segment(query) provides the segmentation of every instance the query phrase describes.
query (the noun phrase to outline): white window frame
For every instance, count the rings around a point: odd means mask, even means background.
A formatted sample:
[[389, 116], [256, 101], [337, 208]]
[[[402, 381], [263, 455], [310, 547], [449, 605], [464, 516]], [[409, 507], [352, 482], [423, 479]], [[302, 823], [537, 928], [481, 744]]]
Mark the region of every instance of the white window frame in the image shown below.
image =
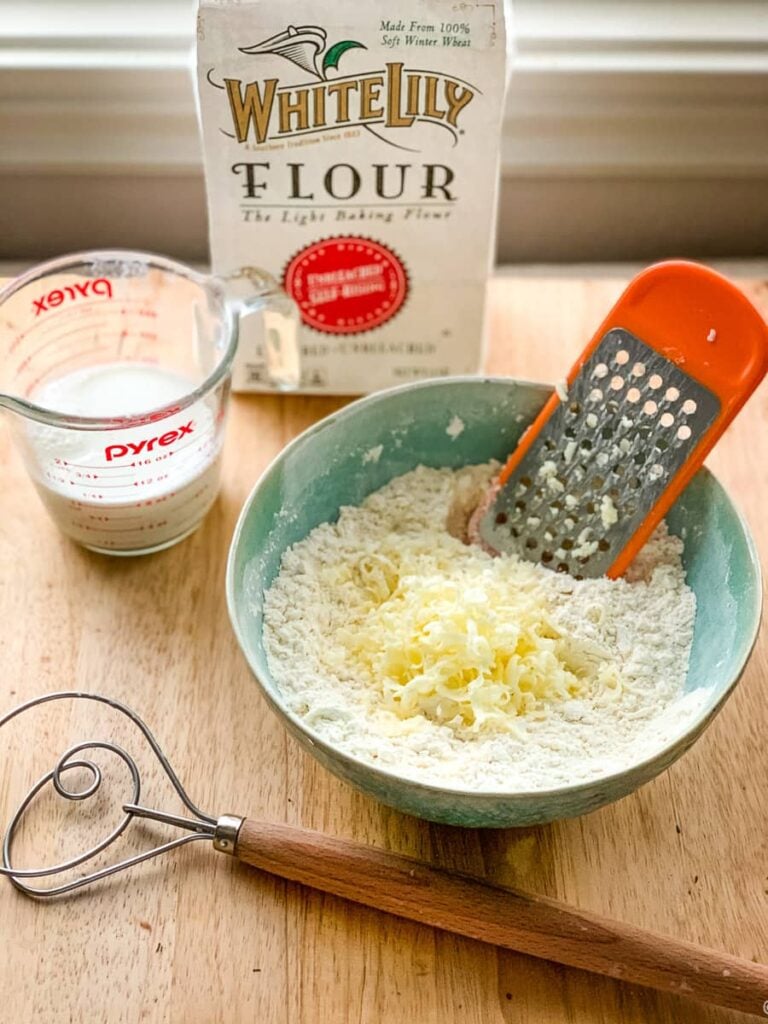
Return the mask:
[[[514, 0], [516, 47], [502, 149], [504, 177], [569, 176], [762, 177], [768, 172], [768, 3], [764, 0]], [[200, 174], [201, 158], [195, 110], [191, 45], [194, 29], [193, 0], [4, 0], [0, 5], [0, 173]]]

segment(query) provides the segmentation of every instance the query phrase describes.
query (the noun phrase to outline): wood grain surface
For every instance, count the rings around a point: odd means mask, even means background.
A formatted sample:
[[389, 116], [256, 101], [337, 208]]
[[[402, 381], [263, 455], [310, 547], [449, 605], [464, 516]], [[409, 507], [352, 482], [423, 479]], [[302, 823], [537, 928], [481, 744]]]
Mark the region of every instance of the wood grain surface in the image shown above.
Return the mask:
[[[421, 822], [381, 806], [326, 773], [290, 739], [260, 698], [231, 632], [224, 603], [224, 563], [236, 515], [258, 474], [289, 439], [343, 403], [341, 399], [237, 396], [232, 403], [223, 494], [201, 530], [177, 547], [146, 559], [112, 560], [77, 548], [56, 533], [38, 501], [4, 430], [0, 435], [0, 665], [0, 710], [45, 691], [74, 687], [105, 692], [134, 706], [151, 725], [196, 802], [214, 815], [228, 811], [305, 826], [421, 858], [758, 961], [768, 962], [768, 688], [768, 635], [764, 630], [739, 688], [703, 738], [672, 769], [634, 795], [584, 818], [538, 828], [492, 832], [466, 831]], [[89, 1022], [333, 1024], [337, 1022], [491, 1024], [732, 1024], [749, 1018], [564, 968], [382, 915], [259, 873], [197, 844], [62, 902], [34, 903], [0, 883], [0, 1020], [29, 1023]], [[544, 380], [559, 378], [621, 290], [624, 281], [506, 276], [492, 284], [492, 341], [486, 365], [491, 372]], [[142, 801], [175, 811], [178, 805], [142, 745], [108, 709], [51, 706], [9, 726], [0, 738], [0, 820], [5, 821], [31, 782], [48, 770], [65, 747], [83, 738], [116, 738], [138, 754], [146, 779]], [[764, 557], [768, 543], [768, 389], [762, 385], [709, 461], [745, 513]], [[125, 776], [109, 763], [101, 792], [87, 806], [42, 798], [36, 818], [20, 837], [18, 860], [55, 862], [104, 832], [104, 815], [113, 823], [129, 793]], [[748, 281], [744, 288], [768, 314], [768, 282]], [[136, 829], [122, 844], [120, 854], [149, 843], [149, 830]]]
[[298, 826], [245, 818], [240, 820], [234, 853], [240, 861], [278, 876], [394, 915], [517, 952], [659, 990], [765, 1018], [768, 966], [601, 916], [540, 895], [533, 895], [388, 850]]

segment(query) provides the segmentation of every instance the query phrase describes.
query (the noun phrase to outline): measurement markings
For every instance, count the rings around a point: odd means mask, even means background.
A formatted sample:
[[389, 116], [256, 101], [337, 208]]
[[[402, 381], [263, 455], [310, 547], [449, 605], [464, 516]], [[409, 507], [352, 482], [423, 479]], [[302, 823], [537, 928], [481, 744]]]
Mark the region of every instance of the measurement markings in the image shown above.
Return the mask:
[[[113, 484], [101, 484], [101, 482], [96, 490], [111, 489], [126, 489], [131, 486], [121, 483]], [[71, 479], [67, 481], [73, 486], [84, 488], [91, 486], [87, 482], [83, 483]], [[130, 491], [126, 492], [130, 494]]]
[[85, 324], [81, 323], [67, 331], [59, 331], [56, 329], [57, 325], [49, 323], [48, 325], [51, 329], [53, 337], [44, 344], [47, 345], [55, 341], [81, 334], [86, 330], [104, 326], [109, 322], [104, 319], [100, 319], [91, 324]]
[[174, 449], [168, 454], [179, 454], [186, 450], [192, 446], [201, 442], [211, 436], [216, 432], [216, 426], [215, 424], [190, 441], [179, 447]]
[[[93, 466], [82, 464], [63, 463], [65, 464], [56, 464], [63, 470], [75, 469], [75, 471], [88, 469], [97, 470], [105, 472], [111, 470], [123, 467], [112, 467], [107, 465], [103, 466]], [[120, 477], [128, 477], [132, 478], [135, 474], [131, 473], [121, 473], [111, 472], [110, 475], [112, 479]], [[92, 478], [98, 478], [96, 475]]]
[[[27, 355], [19, 363], [16, 368], [16, 373], [20, 375], [28, 371], [36, 358], [43, 352], [50, 347], [58, 344], [58, 339], [54, 338], [46, 342], [33, 352]], [[63, 349], [71, 348], [73, 342], [68, 342], [60, 346]]]
[[[74, 316], [86, 315], [92, 312], [94, 308], [100, 307], [100, 311], [108, 313], [115, 307], [109, 307], [105, 304], [109, 302], [117, 302], [121, 305], [136, 305], [147, 306], [148, 299], [130, 296], [123, 298], [110, 300], [107, 298], [79, 301], [76, 306], [62, 306], [55, 312], [51, 310], [46, 311], [47, 315], [42, 319], [36, 319], [24, 330], [24, 336], [28, 337], [34, 332], [39, 332], [46, 328], [53, 328], [62, 317], [70, 319]], [[149, 317], [156, 318], [156, 312], [151, 309], [146, 309], [145, 314]]]

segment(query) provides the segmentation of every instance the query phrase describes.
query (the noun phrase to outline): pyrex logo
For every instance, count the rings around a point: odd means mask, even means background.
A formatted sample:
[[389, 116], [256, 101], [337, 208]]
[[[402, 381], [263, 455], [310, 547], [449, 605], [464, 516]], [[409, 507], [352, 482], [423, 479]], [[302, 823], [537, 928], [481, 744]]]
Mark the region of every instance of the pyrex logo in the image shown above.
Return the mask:
[[192, 434], [195, 426], [194, 421], [189, 421], [188, 423], [166, 433], [148, 439], [144, 439], [139, 442], [127, 442], [123, 444], [115, 444], [105, 447], [105, 459], [109, 462], [131, 455], [138, 455], [142, 453], [152, 451], [156, 445], [160, 447], [167, 447], [183, 436]]
[[112, 284], [106, 277], [93, 280], [88, 280], [58, 289], [54, 289], [39, 298], [33, 300], [33, 307], [36, 317], [52, 308], [57, 307], [70, 300], [76, 300], [80, 297], [85, 298], [91, 296], [102, 296], [112, 297]]

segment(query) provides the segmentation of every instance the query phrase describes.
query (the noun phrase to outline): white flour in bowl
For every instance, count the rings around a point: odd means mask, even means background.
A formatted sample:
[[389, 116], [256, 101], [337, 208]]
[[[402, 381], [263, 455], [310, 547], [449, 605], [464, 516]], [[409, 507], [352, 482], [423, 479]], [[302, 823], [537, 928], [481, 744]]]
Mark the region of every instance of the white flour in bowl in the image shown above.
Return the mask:
[[[696, 598], [686, 585], [681, 562], [682, 543], [661, 525], [623, 579], [576, 580], [507, 555], [495, 559], [452, 536], [495, 468], [488, 464], [459, 471], [419, 468], [392, 481], [357, 507], [343, 508], [336, 523], [321, 525], [285, 553], [278, 576], [265, 596], [264, 640], [271, 672], [289, 707], [326, 741], [355, 757], [405, 777], [463, 790], [530, 791], [583, 782], [620, 771], [650, 756], [682, 733], [708, 698], [705, 688], [683, 695], [693, 631]], [[491, 667], [484, 682], [473, 671], [454, 672], [448, 686], [429, 681], [445, 675], [445, 651], [491, 665], [494, 647], [515, 647], [514, 614], [518, 606], [536, 650], [522, 638], [512, 658], [519, 671], [514, 687], [493, 683]]]

